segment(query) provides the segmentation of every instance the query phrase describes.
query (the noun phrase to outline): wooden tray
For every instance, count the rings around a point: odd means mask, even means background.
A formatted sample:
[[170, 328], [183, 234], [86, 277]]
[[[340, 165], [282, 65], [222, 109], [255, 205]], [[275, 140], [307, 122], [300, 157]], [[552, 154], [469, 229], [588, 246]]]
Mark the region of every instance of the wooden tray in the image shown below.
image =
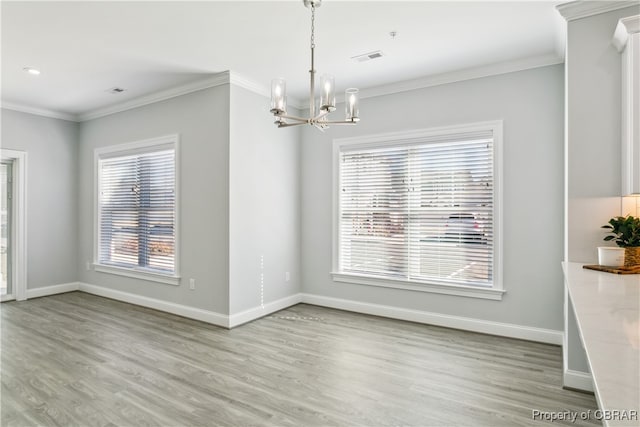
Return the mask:
[[597, 265], [583, 265], [583, 268], [617, 274], [640, 274], [640, 266], [628, 267], [612, 267]]

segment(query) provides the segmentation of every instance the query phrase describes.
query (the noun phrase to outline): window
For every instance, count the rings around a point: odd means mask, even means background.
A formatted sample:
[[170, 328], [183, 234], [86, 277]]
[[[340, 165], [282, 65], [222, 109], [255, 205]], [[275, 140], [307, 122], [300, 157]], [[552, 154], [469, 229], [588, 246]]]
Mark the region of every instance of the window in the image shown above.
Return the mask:
[[173, 136], [104, 148], [96, 151], [97, 191], [97, 225], [96, 270], [169, 283], [177, 285], [177, 194], [176, 153], [177, 137]]
[[334, 239], [334, 280], [496, 299], [501, 299], [499, 235], [499, 169], [502, 122], [491, 122], [448, 128], [442, 128], [408, 133], [339, 140], [334, 143], [337, 185]]

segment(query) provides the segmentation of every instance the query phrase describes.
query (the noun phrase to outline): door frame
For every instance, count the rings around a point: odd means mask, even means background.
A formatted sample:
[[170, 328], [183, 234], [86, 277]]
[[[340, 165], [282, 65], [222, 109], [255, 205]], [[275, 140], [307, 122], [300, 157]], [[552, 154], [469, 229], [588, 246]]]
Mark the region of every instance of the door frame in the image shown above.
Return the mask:
[[10, 242], [11, 252], [11, 280], [14, 299], [18, 301], [26, 300], [27, 276], [27, 205], [26, 201], [27, 181], [27, 153], [24, 151], [5, 149], [0, 149], [1, 159], [13, 161], [13, 191], [11, 225], [11, 238]]

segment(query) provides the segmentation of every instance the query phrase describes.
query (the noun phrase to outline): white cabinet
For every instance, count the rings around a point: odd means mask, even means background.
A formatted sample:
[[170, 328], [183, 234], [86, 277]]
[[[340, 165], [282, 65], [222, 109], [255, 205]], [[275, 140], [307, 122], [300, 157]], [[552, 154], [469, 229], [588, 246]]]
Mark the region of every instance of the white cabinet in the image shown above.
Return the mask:
[[622, 195], [640, 195], [640, 15], [620, 19], [615, 32], [613, 42], [622, 55], [622, 164]]

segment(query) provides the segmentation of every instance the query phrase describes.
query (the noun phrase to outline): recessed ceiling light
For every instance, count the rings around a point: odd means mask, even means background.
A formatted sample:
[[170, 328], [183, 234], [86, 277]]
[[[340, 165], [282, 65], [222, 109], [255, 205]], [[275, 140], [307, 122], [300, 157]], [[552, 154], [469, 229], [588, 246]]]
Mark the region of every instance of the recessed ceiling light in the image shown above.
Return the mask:
[[24, 67], [23, 70], [24, 71], [32, 75], [38, 75], [42, 73], [39, 70], [32, 67]]

